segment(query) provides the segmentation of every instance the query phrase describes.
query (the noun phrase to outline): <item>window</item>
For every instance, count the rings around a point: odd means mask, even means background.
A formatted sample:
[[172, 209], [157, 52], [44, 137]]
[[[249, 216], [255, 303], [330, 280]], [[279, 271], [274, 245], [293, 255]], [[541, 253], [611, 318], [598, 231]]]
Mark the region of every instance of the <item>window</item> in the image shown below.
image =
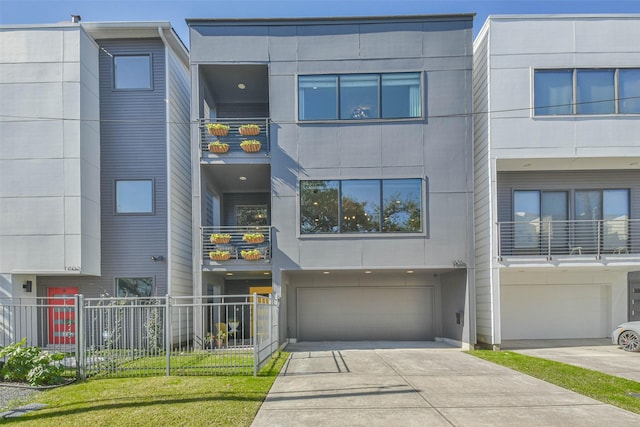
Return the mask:
[[422, 111], [421, 86], [420, 73], [363, 74], [308, 76], [298, 76], [298, 110], [299, 120], [305, 121], [320, 120], [350, 120], [373, 119], [416, 118], [421, 117]]
[[235, 210], [236, 220], [236, 226], [268, 226], [268, 215], [267, 206], [236, 206]]
[[114, 77], [114, 89], [152, 89], [151, 63], [151, 55], [119, 55], [113, 57]]
[[153, 184], [152, 180], [117, 180], [115, 185], [116, 213], [123, 214], [148, 214], [153, 213]]
[[390, 179], [384, 180], [300, 181], [301, 234], [330, 233], [373, 233], [382, 232], [386, 233], [401, 232], [413, 233], [422, 231], [422, 179]]
[[153, 278], [116, 278], [116, 297], [149, 297], [152, 295], [153, 285]]
[[544, 191], [518, 190], [513, 193], [514, 225], [514, 248], [520, 253], [537, 253], [541, 248], [546, 251], [550, 248], [552, 253], [560, 252], [566, 249], [568, 242], [568, 199], [566, 191]]
[[605, 251], [627, 246], [628, 235], [629, 203], [629, 189], [617, 189], [613, 190], [580, 190], [575, 193], [575, 216], [577, 220], [584, 220], [576, 225], [576, 245], [582, 247], [583, 251], [595, 252], [598, 245], [598, 235], [602, 235], [600, 243]]
[[535, 116], [552, 115], [576, 115], [617, 114], [640, 114], [640, 69], [612, 69], [576, 69], [534, 70], [534, 112]]

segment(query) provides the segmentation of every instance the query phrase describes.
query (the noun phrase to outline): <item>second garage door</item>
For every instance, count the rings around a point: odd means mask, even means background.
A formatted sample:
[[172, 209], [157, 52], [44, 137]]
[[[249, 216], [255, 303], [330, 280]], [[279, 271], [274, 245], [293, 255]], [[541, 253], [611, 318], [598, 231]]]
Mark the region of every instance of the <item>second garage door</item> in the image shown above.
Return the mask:
[[335, 287], [333, 288], [297, 288], [297, 313], [298, 339], [302, 341], [343, 340], [434, 340], [434, 302], [433, 287], [388, 287]]

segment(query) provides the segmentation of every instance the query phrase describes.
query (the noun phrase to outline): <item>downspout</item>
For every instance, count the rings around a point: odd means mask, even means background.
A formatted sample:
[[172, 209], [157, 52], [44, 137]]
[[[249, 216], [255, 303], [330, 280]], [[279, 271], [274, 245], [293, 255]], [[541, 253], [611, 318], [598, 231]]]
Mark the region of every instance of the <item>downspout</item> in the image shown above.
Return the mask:
[[165, 49], [165, 110], [166, 144], [166, 183], [167, 205], [166, 244], [167, 252], [166, 261], [167, 289], [166, 294], [173, 297], [172, 288], [172, 271], [171, 264], [172, 260], [171, 229], [172, 217], [171, 210], [172, 206], [171, 197], [171, 158], [170, 153], [171, 147], [170, 130], [170, 113], [169, 92], [170, 88], [169, 79], [169, 44], [164, 35], [162, 27], [158, 26], [158, 32]]

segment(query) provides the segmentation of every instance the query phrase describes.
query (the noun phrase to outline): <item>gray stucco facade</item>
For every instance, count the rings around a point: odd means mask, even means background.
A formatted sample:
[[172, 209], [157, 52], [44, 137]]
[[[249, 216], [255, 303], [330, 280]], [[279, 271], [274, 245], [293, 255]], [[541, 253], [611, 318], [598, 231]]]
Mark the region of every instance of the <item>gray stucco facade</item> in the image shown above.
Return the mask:
[[[252, 157], [212, 155], [203, 148], [203, 127], [192, 129], [194, 200], [194, 236], [204, 236], [201, 226], [230, 226], [226, 202], [238, 197], [237, 193], [260, 193], [269, 198], [269, 224], [271, 228], [271, 256], [267, 263], [243, 265], [194, 260], [196, 293], [229, 293], [270, 276], [273, 293], [281, 297], [281, 340], [448, 339], [466, 345], [475, 344], [473, 240], [472, 236], [473, 182], [471, 102], [472, 42], [473, 15], [369, 18], [265, 20], [187, 20], [190, 27], [192, 93], [191, 122], [268, 117], [269, 153]], [[415, 232], [383, 233], [344, 232], [306, 233], [301, 230], [301, 181], [377, 181], [416, 178], [420, 183], [420, 229]], [[380, 75], [390, 73], [417, 73], [420, 77], [421, 113], [415, 118], [304, 121], [299, 116], [298, 77], [302, 76]], [[194, 253], [203, 249], [194, 242]], [[240, 83], [247, 89], [235, 90]]]

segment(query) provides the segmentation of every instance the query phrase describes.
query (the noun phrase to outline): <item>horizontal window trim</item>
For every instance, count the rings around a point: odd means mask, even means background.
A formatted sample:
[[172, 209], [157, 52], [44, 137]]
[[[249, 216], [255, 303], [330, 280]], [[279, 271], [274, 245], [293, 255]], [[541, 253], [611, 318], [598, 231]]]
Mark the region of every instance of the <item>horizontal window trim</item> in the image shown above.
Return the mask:
[[[354, 72], [342, 72], [310, 74], [304, 73], [296, 73], [294, 81], [295, 105], [295, 123], [300, 125], [325, 123], [329, 124], [338, 123], [342, 124], [351, 123], [382, 123], [412, 121], [424, 121], [426, 117], [425, 115], [426, 107], [425, 84], [425, 78], [426, 70], [409, 70], [380, 71]], [[305, 120], [300, 120], [299, 99], [299, 78], [302, 76], [336, 76], [369, 75], [376, 75], [380, 76], [378, 85], [379, 95], [379, 102], [380, 98], [382, 75], [401, 74], [408, 74], [410, 73], [417, 73], [420, 77], [420, 116], [414, 117], [390, 118], [384, 118], [380, 117], [376, 118], [358, 119], [340, 119], [339, 117], [335, 119]], [[339, 77], [337, 80], [337, 89], [339, 92]], [[338, 95], [337, 103], [339, 108], [340, 99]], [[339, 116], [340, 112], [338, 107], [337, 115]]]
[[[544, 67], [538, 68], [534, 67], [530, 67], [530, 118], [537, 120], [560, 119], [572, 118], [576, 119], [583, 118], [603, 118], [615, 116], [616, 119], [625, 116], [636, 119], [640, 114], [640, 112], [636, 113], [619, 112], [619, 105], [621, 100], [619, 97], [619, 70], [640, 70], [640, 66], [617, 66], [613, 65], [607, 66], [598, 65], [596, 66], [562, 67]], [[555, 114], [537, 115], [535, 112], [536, 108], [535, 101], [535, 71], [562, 71], [565, 70], [572, 70], [572, 100], [571, 104], [573, 112], [569, 114]], [[577, 100], [577, 95], [575, 89], [577, 89], [577, 76], [576, 71], [587, 71], [590, 70], [600, 71], [609, 70], [614, 70], [614, 99], [611, 100], [614, 102], [614, 112], [610, 113], [605, 113], [581, 114], [576, 112]]]
[[[113, 53], [111, 60], [111, 75], [112, 83], [111, 88], [112, 92], [125, 92], [136, 91], [134, 92], [143, 91], [141, 92], [150, 91], [154, 91], [154, 73], [153, 66], [154, 60], [152, 52], [142, 52], [138, 53], [130, 52], [125, 53]], [[118, 57], [141, 57], [145, 56], [149, 58], [149, 87], [133, 88], [120, 88], [116, 87], [116, 81], [115, 58]]]
[[[113, 208], [114, 215], [119, 216], [151, 216], [156, 215], [156, 183], [155, 178], [114, 178], [113, 181]], [[151, 191], [151, 212], [118, 212], [117, 199], [117, 181], [150, 181], [152, 186]]]

